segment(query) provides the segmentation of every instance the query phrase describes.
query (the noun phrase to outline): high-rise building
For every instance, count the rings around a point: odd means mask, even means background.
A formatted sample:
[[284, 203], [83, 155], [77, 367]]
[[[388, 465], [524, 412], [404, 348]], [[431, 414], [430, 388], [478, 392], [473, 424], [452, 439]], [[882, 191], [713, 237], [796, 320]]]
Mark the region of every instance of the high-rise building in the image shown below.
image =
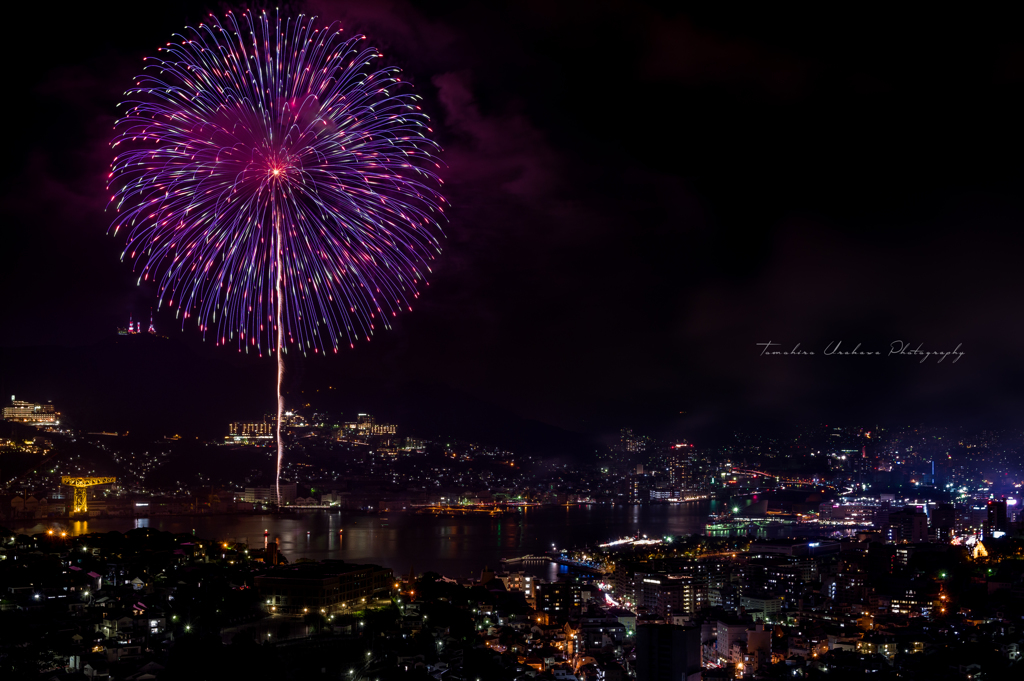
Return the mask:
[[929, 520], [929, 538], [934, 541], [945, 542], [951, 538], [956, 524], [956, 515], [954, 503], [941, 503], [931, 509]]
[[537, 609], [552, 613], [567, 613], [570, 609], [579, 608], [582, 602], [582, 590], [580, 584], [572, 582], [556, 582], [539, 585], [537, 600]]
[[[649, 502], [651, 497], [650, 494], [653, 483], [653, 478], [641, 472], [627, 476], [628, 492], [628, 500], [632, 503], [641, 503], [645, 504]], [[642, 467], [638, 466], [638, 470], [642, 472]]]
[[701, 669], [700, 649], [701, 645], [700, 629], [694, 628], [687, 628], [677, 625], [644, 624], [637, 627], [636, 659], [637, 681], [687, 681], [700, 679]]
[[850, 456], [850, 464], [852, 472], [859, 482], [872, 482], [874, 473], [877, 467], [877, 463], [874, 457], [869, 456], [866, 451], [866, 447], [862, 447], [861, 453]]
[[928, 532], [927, 517], [921, 507], [906, 506], [903, 510], [889, 513], [886, 529], [886, 540], [896, 544], [909, 542], [913, 543], [924, 542], [928, 541]]
[[658, 586], [654, 610], [663, 617], [669, 618], [673, 615], [693, 615], [707, 604], [707, 586], [706, 579], [688, 576], [668, 576], [659, 579], [660, 583]]
[[523, 588], [524, 594], [527, 599], [535, 599], [540, 585], [537, 578], [530, 575], [525, 575], [523, 581]]
[[989, 500], [987, 504], [986, 536], [994, 532], [1007, 532], [1009, 529], [1007, 514], [1007, 504], [1005, 499], [999, 500]]
[[673, 486], [679, 488], [683, 493], [702, 492], [707, 490], [707, 480], [709, 476], [692, 444], [681, 443], [672, 446], [667, 457], [669, 479]]
[[59, 421], [59, 415], [52, 404], [39, 404], [16, 400], [12, 395], [12, 401], [10, 406], [3, 409], [3, 418], [7, 421], [35, 424], [57, 425]]

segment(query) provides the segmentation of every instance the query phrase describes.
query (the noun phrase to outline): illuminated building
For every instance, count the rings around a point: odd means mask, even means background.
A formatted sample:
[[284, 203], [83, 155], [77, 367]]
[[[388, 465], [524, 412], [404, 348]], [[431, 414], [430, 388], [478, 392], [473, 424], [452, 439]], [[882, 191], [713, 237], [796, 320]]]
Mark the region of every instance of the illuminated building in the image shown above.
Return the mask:
[[642, 587], [644, 602], [649, 608], [653, 604], [653, 610], [663, 617], [668, 618], [674, 615], [693, 615], [707, 604], [707, 584], [705, 579], [688, 576], [663, 576], [653, 579], [644, 577]]
[[[276, 439], [276, 414], [265, 414], [263, 421], [241, 422], [234, 422], [229, 425], [229, 434], [227, 439], [236, 443], [242, 444], [268, 443]], [[304, 427], [308, 425], [303, 416], [294, 411], [284, 411], [282, 418], [282, 428]]]
[[[241, 501], [252, 503], [277, 503], [276, 491], [275, 487], [246, 487], [241, 497]], [[281, 505], [286, 504], [297, 497], [297, 483], [286, 484], [282, 482], [280, 486], [281, 498]]]
[[504, 584], [507, 591], [511, 591], [524, 592], [526, 580], [530, 578], [523, 572], [516, 572], [512, 573], [504, 573], [495, 576]]
[[746, 635], [746, 654], [742, 662], [744, 671], [750, 673], [755, 673], [770, 664], [772, 655], [771, 646], [772, 630], [766, 630], [762, 622], [747, 630]]
[[756, 620], [765, 620], [772, 621], [777, 620], [781, 611], [782, 599], [778, 597], [774, 597], [763, 595], [740, 595], [740, 606]]
[[684, 492], [707, 491], [708, 471], [703, 470], [693, 445], [685, 443], [681, 443], [672, 446], [667, 458], [667, 463], [669, 475], [669, 480], [673, 486]]
[[734, 642], [744, 642], [746, 638], [746, 633], [748, 626], [748, 619], [726, 613], [719, 617], [715, 628], [717, 636], [716, 651], [719, 658], [729, 659]]
[[990, 535], [995, 532], [1007, 532], [1009, 528], [1007, 516], [1007, 503], [1005, 499], [999, 500], [990, 500], [987, 504], [987, 510], [986, 535]]
[[929, 520], [929, 531], [930, 539], [934, 541], [948, 542], [951, 537], [956, 525], [956, 510], [954, 504], [950, 503], [941, 503], [931, 509]]
[[620, 432], [620, 446], [622, 450], [628, 453], [640, 453], [646, 451], [649, 438], [645, 436], [634, 435], [632, 429], [628, 428], [623, 428]]
[[862, 640], [857, 642], [857, 653], [864, 655], [881, 655], [888, 659], [894, 658], [898, 651], [898, 645], [895, 637], [887, 635], [872, 633], [867, 633]]
[[[282, 416], [282, 427], [286, 428], [291, 427], [304, 427], [308, 425], [304, 417], [294, 410], [285, 410]], [[273, 427], [277, 420], [276, 413], [264, 415], [264, 421]]]
[[850, 455], [850, 464], [851, 470], [855, 477], [859, 482], [870, 482], [871, 477], [876, 469], [876, 461], [867, 454], [865, 445], [862, 449], [859, 455]]
[[23, 423], [55, 425], [59, 423], [59, 415], [52, 404], [39, 404], [15, 400], [13, 395], [11, 406], [3, 408], [3, 420]]
[[359, 413], [356, 421], [344, 423], [338, 435], [338, 439], [365, 442], [372, 436], [381, 436], [396, 435], [398, 425], [392, 424], [376, 423], [375, 417], [369, 414]]
[[907, 505], [903, 510], [890, 513], [885, 531], [887, 541], [896, 544], [908, 542], [913, 543], [924, 542], [928, 541], [928, 533], [927, 516], [921, 508]]
[[344, 430], [351, 434], [362, 437], [370, 436], [375, 425], [375, 420], [373, 416], [368, 414], [361, 413], [357, 415], [357, 421], [345, 423]]
[[[632, 631], [629, 625], [620, 620], [630, 618], [620, 618], [611, 615], [603, 617], [584, 617], [580, 620], [580, 624], [573, 637], [567, 637], [569, 645], [581, 653], [604, 650], [607, 646], [624, 645], [628, 637], [632, 636]], [[632, 619], [635, 623], [635, 615]]]
[[234, 422], [229, 425], [229, 439], [237, 443], [243, 444], [256, 442], [273, 440], [275, 436], [275, 428], [273, 424], [265, 422]]
[[537, 608], [546, 612], [553, 612], [564, 613], [573, 608], [579, 608], [581, 604], [581, 587], [578, 583], [568, 582], [556, 582], [538, 585]]
[[642, 467], [638, 465], [636, 474], [631, 475], [627, 477], [628, 489], [628, 500], [632, 503], [649, 503], [651, 496], [651, 490], [653, 482], [652, 478], [644, 474]]
[[[755, 594], [776, 596], [789, 598], [792, 603], [802, 594], [809, 577], [813, 576], [815, 564], [813, 560], [803, 559], [791, 556], [775, 556], [752, 558], [740, 568], [744, 596]], [[744, 606], [753, 609], [766, 610], [760, 606]], [[766, 609], [771, 610], [771, 605]]]

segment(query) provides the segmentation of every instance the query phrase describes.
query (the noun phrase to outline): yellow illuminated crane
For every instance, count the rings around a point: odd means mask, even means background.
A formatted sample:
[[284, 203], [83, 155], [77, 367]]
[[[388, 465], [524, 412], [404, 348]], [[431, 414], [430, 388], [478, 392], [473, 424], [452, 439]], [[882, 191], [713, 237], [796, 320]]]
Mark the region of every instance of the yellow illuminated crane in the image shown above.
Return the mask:
[[88, 477], [62, 476], [62, 485], [70, 486], [74, 488], [74, 499], [72, 513], [76, 514], [81, 513], [87, 513], [87, 497], [86, 493], [88, 487], [105, 484], [112, 484], [116, 482], [116, 477]]

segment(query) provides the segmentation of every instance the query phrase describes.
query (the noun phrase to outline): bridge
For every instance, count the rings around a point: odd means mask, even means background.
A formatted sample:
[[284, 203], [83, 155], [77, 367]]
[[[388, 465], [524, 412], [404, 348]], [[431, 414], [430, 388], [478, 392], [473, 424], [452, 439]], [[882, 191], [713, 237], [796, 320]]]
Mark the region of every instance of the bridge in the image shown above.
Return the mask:
[[108, 484], [112, 484], [116, 482], [116, 477], [93, 477], [63, 476], [61, 480], [62, 485], [73, 487], [74, 491], [72, 514], [84, 514], [88, 512], [87, 505], [87, 488], [93, 486]]
[[527, 555], [515, 558], [502, 558], [501, 562], [508, 564], [533, 563], [542, 563], [553, 562], [552, 558], [548, 556], [532, 555]]
[[730, 470], [735, 474], [739, 474], [748, 475], [752, 477], [761, 477], [769, 480], [773, 480], [780, 485], [796, 485], [816, 487], [835, 487], [832, 484], [817, 480], [792, 477], [788, 477], [764, 471], [738, 468], [734, 467]]

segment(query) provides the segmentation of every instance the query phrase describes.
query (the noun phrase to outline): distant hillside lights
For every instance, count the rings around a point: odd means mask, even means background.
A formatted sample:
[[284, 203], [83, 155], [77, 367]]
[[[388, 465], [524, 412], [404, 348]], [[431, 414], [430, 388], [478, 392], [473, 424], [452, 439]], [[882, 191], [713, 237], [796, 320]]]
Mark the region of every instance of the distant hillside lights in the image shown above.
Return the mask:
[[8, 421], [40, 425], [59, 425], [59, 412], [55, 411], [54, 405], [33, 403], [17, 400], [11, 395], [11, 406], [3, 408], [3, 419]]

